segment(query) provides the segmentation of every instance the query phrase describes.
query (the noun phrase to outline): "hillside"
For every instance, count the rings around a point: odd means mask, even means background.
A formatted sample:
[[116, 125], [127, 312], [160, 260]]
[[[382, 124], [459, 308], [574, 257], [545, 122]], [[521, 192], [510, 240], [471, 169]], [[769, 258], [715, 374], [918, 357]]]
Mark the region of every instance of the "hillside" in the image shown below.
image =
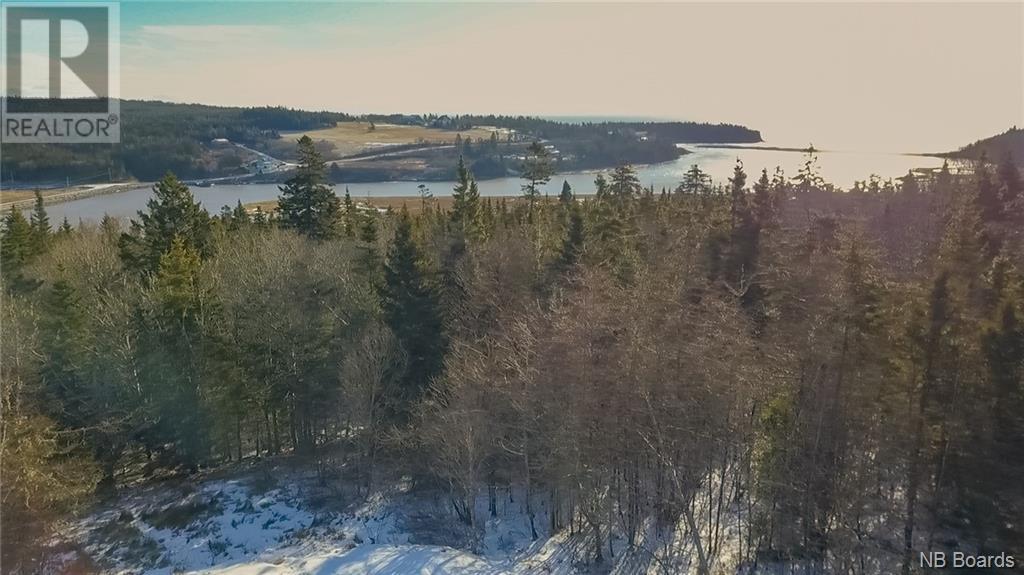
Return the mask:
[[984, 153], [991, 161], [998, 161], [1010, 153], [1018, 165], [1024, 163], [1024, 130], [1014, 127], [1004, 132], [994, 136], [977, 141], [947, 155], [952, 157], [976, 160]]
[[495, 177], [516, 173], [522, 152], [515, 144], [540, 139], [550, 141], [562, 154], [562, 169], [606, 168], [623, 162], [650, 163], [674, 159], [680, 155], [676, 142], [744, 143], [761, 141], [759, 132], [739, 125], [678, 122], [634, 122], [573, 124], [520, 116], [500, 116], [372, 114], [357, 117], [338, 112], [297, 110], [279, 107], [248, 108], [122, 100], [122, 143], [114, 145], [3, 144], [0, 176], [7, 187], [27, 187], [120, 181], [133, 178], [144, 181], [156, 180], [169, 170], [188, 180], [262, 173], [294, 158], [294, 140], [299, 134], [310, 133], [327, 160], [376, 154], [384, 150], [410, 152], [396, 168], [393, 162], [363, 162], [344, 166], [345, 181], [369, 181], [403, 179], [450, 179], [459, 153], [465, 155], [479, 177]]

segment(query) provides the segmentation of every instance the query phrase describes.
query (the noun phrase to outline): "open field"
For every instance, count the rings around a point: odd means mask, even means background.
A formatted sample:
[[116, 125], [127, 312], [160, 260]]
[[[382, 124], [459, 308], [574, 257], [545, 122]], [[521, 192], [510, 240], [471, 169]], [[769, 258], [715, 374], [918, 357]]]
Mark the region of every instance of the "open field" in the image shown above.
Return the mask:
[[335, 146], [337, 152], [342, 155], [348, 155], [383, 146], [420, 143], [449, 143], [454, 141], [457, 134], [461, 134], [462, 138], [489, 138], [494, 129], [485, 127], [475, 127], [469, 130], [459, 131], [408, 125], [384, 124], [375, 124], [375, 128], [371, 131], [369, 122], [339, 122], [335, 127], [305, 132], [295, 132], [281, 133], [282, 137], [291, 140], [306, 135], [315, 140], [321, 140], [329, 142]]
[[[17, 202], [34, 199], [35, 189], [4, 189], [0, 191], [0, 204], [7, 204], [13, 202]], [[53, 189], [45, 189], [40, 191], [44, 198], [69, 191], [67, 188], [57, 188]]]

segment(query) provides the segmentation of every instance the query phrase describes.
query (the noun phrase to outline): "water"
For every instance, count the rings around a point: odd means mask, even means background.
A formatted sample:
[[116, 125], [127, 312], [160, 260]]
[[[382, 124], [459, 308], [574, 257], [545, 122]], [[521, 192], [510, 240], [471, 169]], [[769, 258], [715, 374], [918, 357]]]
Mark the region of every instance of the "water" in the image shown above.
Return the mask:
[[[692, 164], [697, 164], [717, 182], [724, 183], [731, 175], [737, 157], [743, 161], [750, 185], [757, 179], [762, 168], [767, 168], [771, 176], [776, 166], [781, 166], [789, 177], [795, 174], [806, 158], [803, 153], [753, 148], [727, 149], [686, 146], [693, 152], [674, 161], [638, 167], [638, 176], [644, 186], [675, 188]], [[818, 152], [818, 161], [821, 174], [827, 181], [847, 189], [857, 180], [864, 180], [873, 174], [886, 178], [895, 178], [906, 174], [911, 168], [936, 168], [942, 165], [942, 158], [876, 153], [845, 152]], [[52, 221], [60, 222], [66, 216], [70, 222], [99, 220], [106, 213], [116, 217], [131, 217], [144, 208], [152, 193], [148, 187], [115, 194], [97, 196], [46, 206]], [[277, 184], [249, 184], [191, 188], [197, 198], [210, 212], [218, 212], [223, 205], [233, 206], [240, 200], [245, 203], [276, 199], [279, 193]], [[350, 194], [356, 199], [371, 197], [416, 197], [418, 182], [404, 182], [349, 183]], [[543, 191], [555, 197], [560, 192], [563, 179], [568, 181], [577, 193], [593, 193], [596, 170], [569, 174], [557, 174]], [[522, 181], [517, 178], [501, 178], [478, 182], [481, 194], [487, 196], [515, 196], [520, 194]], [[454, 182], [424, 182], [435, 196], [450, 196]], [[345, 186], [340, 184], [335, 190], [340, 194], [344, 192]]]

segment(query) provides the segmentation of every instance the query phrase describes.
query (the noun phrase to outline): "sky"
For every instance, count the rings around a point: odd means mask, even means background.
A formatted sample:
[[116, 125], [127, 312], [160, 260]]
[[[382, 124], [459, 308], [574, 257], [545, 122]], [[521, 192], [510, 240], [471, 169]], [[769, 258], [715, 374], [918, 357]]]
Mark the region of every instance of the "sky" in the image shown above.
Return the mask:
[[405, 4], [245, 2], [200, 3], [129, 1], [121, 3], [121, 93], [123, 97], [227, 105], [274, 105], [349, 112], [484, 113], [568, 116], [634, 116], [743, 124], [760, 131], [768, 143], [854, 150], [923, 152], [949, 150], [1024, 122], [1024, 3], [736, 3], [547, 3]]

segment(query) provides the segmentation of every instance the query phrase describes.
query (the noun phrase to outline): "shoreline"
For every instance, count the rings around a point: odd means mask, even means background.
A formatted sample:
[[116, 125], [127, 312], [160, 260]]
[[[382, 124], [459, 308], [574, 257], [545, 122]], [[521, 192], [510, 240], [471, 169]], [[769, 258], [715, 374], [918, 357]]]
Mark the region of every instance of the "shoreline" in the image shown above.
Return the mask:
[[[51, 205], [103, 195], [121, 193], [150, 187], [153, 183], [141, 182], [128, 182], [95, 187], [71, 190], [64, 192], [47, 194], [43, 192], [43, 205]], [[12, 208], [23, 209], [33, 207], [36, 201], [34, 197], [4, 202], [0, 203], [0, 210], [5, 211]], [[20, 189], [16, 191], [35, 191], [26, 189]]]

